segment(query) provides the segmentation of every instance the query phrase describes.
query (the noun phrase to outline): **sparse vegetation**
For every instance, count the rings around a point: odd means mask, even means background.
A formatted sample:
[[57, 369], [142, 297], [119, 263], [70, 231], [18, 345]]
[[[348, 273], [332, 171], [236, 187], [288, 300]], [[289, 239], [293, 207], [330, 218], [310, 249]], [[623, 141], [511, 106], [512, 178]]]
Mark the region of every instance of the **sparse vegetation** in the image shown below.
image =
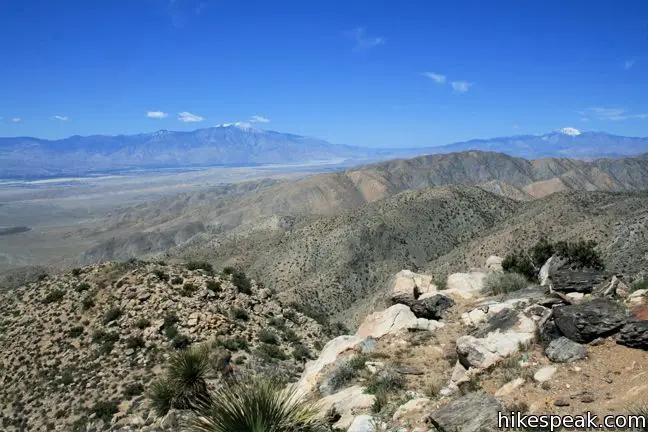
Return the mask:
[[172, 338], [171, 343], [171, 347], [175, 349], [181, 350], [185, 349], [190, 346], [191, 342], [188, 336], [178, 333]]
[[117, 402], [113, 401], [100, 401], [95, 404], [91, 409], [91, 413], [96, 415], [96, 417], [102, 420], [107, 423], [109, 423], [113, 416], [118, 410], [118, 406]]
[[83, 282], [78, 284], [75, 286], [75, 291], [80, 292], [86, 291], [90, 289], [90, 284], [87, 283], [87, 282]]
[[144, 318], [141, 318], [136, 321], [135, 326], [136, 327], [142, 330], [145, 329], [150, 326], [150, 322], [148, 319]]
[[272, 331], [265, 329], [263, 329], [259, 332], [258, 336], [259, 340], [264, 343], [277, 345], [279, 342], [277, 336]]
[[121, 308], [117, 307], [112, 307], [104, 314], [103, 323], [107, 324], [118, 319], [121, 316], [122, 312]]
[[48, 304], [61, 301], [63, 298], [65, 294], [62, 290], [58, 289], [54, 289], [47, 294], [43, 300], [43, 303]]
[[231, 351], [235, 352], [241, 350], [247, 350], [248, 345], [247, 340], [241, 337], [235, 337], [227, 339], [218, 341], [218, 344]]
[[240, 293], [246, 294], [250, 295], [252, 293], [251, 286], [251, 282], [248, 278], [244, 272], [237, 271], [232, 274], [232, 282]]
[[648, 277], [645, 276], [632, 282], [629, 287], [630, 291], [632, 292], [640, 290], [648, 289]]
[[484, 281], [484, 291], [493, 295], [504, 294], [515, 291], [518, 291], [528, 286], [528, 281], [523, 275], [516, 273], [489, 273]]
[[171, 278], [170, 283], [173, 285], [178, 285], [183, 283], [184, 281], [182, 277], [178, 276], [173, 276], [175, 277]]
[[341, 388], [352, 380], [357, 376], [357, 371], [351, 365], [348, 361], [344, 361], [335, 366], [333, 370], [329, 373], [328, 378], [329, 384], [332, 391], [334, 391]]
[[385, 370], [373, 375], [367, 382], [365, 388], [365, 392], [371, 394], [376, 394], [381, 391], [390, 392], [406, 388], [407, 384], [407, 380], [401, 375], [391, 369], [387, 369]]
[[125, 388], [124, 392], [124, 396], [129, 399], [144, 393], [144, 386], [140, 383], [132, 383], [134, 384], [130, 384]]
[[126, 348], [133, 349], [137, 349], [145, 347], [145, 342], [142, 337], [138, 336], [131, 336], [125, 341]]
[[194, 284], [190, 283], [185, 283], [182, 288], [180, 293], [182, 296], [189, 297], [193, 295], [198, 289]]
[[288, 358], [281, 348], [277, 345], [264, 343], [260, 343], [256, 351], [256, 355], [263, 360], [270, 362], [274, 360], [285, 360]]
[[84, 328], [81, 326], [74, 326], [76, 327], [72, 327], [68, 332], [69, 337], [73, 338], [77, 338], [81, 336], [84, 332]]
[[218, 281], [212, 280], [208, 280], [206, 283], [206, 288], [216, 293], [221, 291], [221, 283]]
[[80, 268], [73, 268], [71, 272], [73, 276], [77, 277], [82, 273], [82, 269]]
[[305, 345], [301, 344], [297, 344], [293, 349], [293, 356], [296, 360], [300, 361], [304, 361], [312, 358], [311, 354], [309, 350]]
[[154, 269], [153, 273], [159, 280], [164, 281], [169, 281], [169, 275], [162, 270], [158, 269]]
[[196, 270], [200, 269], [205, 271], [210, 274], [214, 273], [213, 272], [213, 267], [210, 263], [203, 261], [191, 261], [186, 264], [186, 268], [189, 270]]
[[239, 308], [233, 308], [231, 312], [231, 314], [232, 318], [245, 321], [249, 320], [249, 316], [247, 312], [243, 309]]

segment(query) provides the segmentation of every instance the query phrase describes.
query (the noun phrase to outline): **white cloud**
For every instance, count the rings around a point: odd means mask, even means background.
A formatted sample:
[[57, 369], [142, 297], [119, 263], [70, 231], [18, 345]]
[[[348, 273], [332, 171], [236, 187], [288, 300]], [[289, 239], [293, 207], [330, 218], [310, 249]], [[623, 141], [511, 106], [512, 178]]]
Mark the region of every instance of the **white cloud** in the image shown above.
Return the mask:
[[148, 118], [161, 119], [166, 118], [168, 115], [169, 114], [164, 112], [158, 111], [148, 111], [147, 110], [146, 115]]
[[64, 121], [68, 121], [69, 119], [69, 117], [68, 116], [64, 116], [56, 115], [50, 118], [54, 120]]
[[359, 51], [374, 47], [385, 44], [386, 38], [382, 37], [370, 36], [366, 34], [366, 30], [360, 27], [350, 31], [345, 34], [355, 42], [353, 51]]
[[200, 122], [204, 120], [204, 118], [189, 112], [182, 112], [178, 114], [178, 120], [182, 121], [183, 122]]
[[473, 84], [465, 81], [453, 81], [451, 84], [454, 90], [459, 93], [464, 93], [468, 91]]
[[586, 118], [593, 118], [597, 120], [608, 121], [621, 121], [635, 119], [642, 119], [640, 120], [648, 119], [648, 113], [640, 113], [638, 114], [632, 113], [623, 108], [591, 107], [579, 113]]
[[625, 61], [623, 67], [624, 65], [624, 69], [627, 70], [631, 69], [634, 65], [636, 61], [636, 59], [632, 59]]
[[514, 129], [519, 129], [519, 125], [515, 124], [511, 127]]
[[12, 117], [11, 122], [16, 124], [21, 123], [24, 121], [20, 118], [13, 118]]
[[581, 122], [589, 122], [592, 120], [588, 117], [582, 117], [581, 120]]
[[437, 83], [440, 84], [444, 84], [446, 81], [446, 76], [444, 75], [431, 72], [424, 72], [423, 75], [431, 79]]
[[253, 115], [249, 121], [251, 123], [269, 123], [270, 121], [271, 120], [266, 117], [257, 115]]

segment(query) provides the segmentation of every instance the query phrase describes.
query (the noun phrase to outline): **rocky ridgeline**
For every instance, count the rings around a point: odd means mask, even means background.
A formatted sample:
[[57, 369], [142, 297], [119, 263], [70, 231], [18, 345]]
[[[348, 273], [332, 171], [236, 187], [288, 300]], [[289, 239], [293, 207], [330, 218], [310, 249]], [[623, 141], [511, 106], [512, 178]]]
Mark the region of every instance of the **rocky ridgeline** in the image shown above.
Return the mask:
[[163, 373], [170, 351], [203, 342], [214, 348], [214, 359], [219, 357], [218, 351], [230, 352], [236, 369], [241, 373], [275, 372], [284, 378], [298, 376], [303, 367], [303, 358], [317, 351], [325, 337], [320, 324], [273, 299], [269, 291], [244, 278], [197, 269], [188, 271], [186, 267], [144, 263], [126, 264], [109, 263], [75, 270], [71, 273], [55, 276], [0, 294], [0, 427], [3, 431], [24, 430], [34, 431], [47, 430], [73, 431], [92, 430], [156, 430], [164, 426], [154, 417], [145, 393], [153, 379]]
[[552, 257], [540, 271], [542, 282], [497, 295], [488, 292], [494, 281], [503, 279], [500, 257], [488, 258], [485, 268], [450, 275], [443, 290], [433, 284], [431, 276], [403, 270], [393, 278], [390, 286], [392, 307], [368, 316], [354, 335], [341, 336], [329, 341], [316, 360], [308, 362], [297, 387], [304, 397], [320, 401], [323, 414], [334, 430], [357, 432], [389, 431], [410, 432], [436, 431], [445, 432], [495, 431], [498, 411], [525, 411], [539, 413], [577, 414], [592, 411], [601, 415], [641, 410], [645, 416], [648, 403], [648, 330], [646, 289], [632, 292], [621, 278], [590, 269], [571, 269], [557, 257]]

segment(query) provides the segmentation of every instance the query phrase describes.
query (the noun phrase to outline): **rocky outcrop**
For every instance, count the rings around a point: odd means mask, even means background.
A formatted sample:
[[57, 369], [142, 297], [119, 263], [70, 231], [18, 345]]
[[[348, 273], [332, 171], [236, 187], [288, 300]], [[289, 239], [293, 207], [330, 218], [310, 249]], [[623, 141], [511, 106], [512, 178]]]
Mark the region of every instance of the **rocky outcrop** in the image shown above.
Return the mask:
[[451, 402], [429, 415], [429, 420], [436, 428], [440, 432], [489, 432], [498, 430], [497, 423], [498, 413], [504, 411], [504, 409], [498, 400], [484, 392], [474, 392], [466, 395]]
[[613, 301], [605, 299], [594, 299], [594, 300], [575, 305], [559, 307], [555, 308], [553, 312], [555, 323], [560, 332], [573, 341], [581, 343], [588, 343], [599, 337], [606, 337], [614, 334], [620, 330], [623, 325], [628, 321], [629, 313], [624, 307]]
[[576, 343], [565, 337], [561, 337], [551, 341], [545, 351], [545, 353], [551, 361], [561, 363], [570, 362], [586, 358], [587, 350], [586, 346]]
[[353, 422], [356, 415], [370, 412], [372, 406], [375, 400], [375, 396], [370, 394], [365, 393], [364, 388], [360, 386], [352, 386], [332, 395], [325, 397], [318, 402], [320, 408], [320, 413], [334, 413], [336, 420], [332, 427], [343, 429], [349, 428]]
[[432, 277], [428, 275], [420, 274], [415, 273], [409, 270], [402, 270], [391, 279], [389, 290], [392, 293], [390, 297], [393, 304], [403, 304], [410, 305], [422, 295], [428, 293], [436, 291], [436, 287], [432, 281]]
[[444, 292], [445, 294], [458, 296], [464, 299], [469, 299], [478, 297], [481, 293], [483, 289], [483, 283], [487, 273], [476, 271], [466, 273], [454, 273], [449, 276], [447, 282], [447, 288]]
[[555, 291], [566, 293], [576, 292], [581, 293], [590, 293], [600, 284], [605, 281], [607, 277], [604, 271], [591, 268], [571, 268], [567, 260], [558, 256], [552, 256], [541, 268], [539, 274], [540, 281], [542, 286], [549, 285]]
[[356, 333], [356, 337], [365, 338], [369, 337], [376, 338], [380, 338], [388, 334], [393, 334], [404, 329], [433, 330], [443, 327], [443, 323], [432, 320], [428, 320], [421, 318], [417, 318], [410, 308], [402, 304], [398, 304], [392, 306], [384, 311], [376, 312], [368, 316], [359, 327]]
[[449, 309], [455, 305], [455, 302], [448, 296], [441, 294], [433, 294], [429, 296], [423, 296], [413, 302], [409, 305], [410, 309], [417, 318], [422, 318], [430, 320], [438, 320], [442, 319], [444, 313]]
[[619, 333], [617, 340], [619, 344], [638, 349], [648, 350], [648, 319], [636, 322], [630, 323], [624, 326]]

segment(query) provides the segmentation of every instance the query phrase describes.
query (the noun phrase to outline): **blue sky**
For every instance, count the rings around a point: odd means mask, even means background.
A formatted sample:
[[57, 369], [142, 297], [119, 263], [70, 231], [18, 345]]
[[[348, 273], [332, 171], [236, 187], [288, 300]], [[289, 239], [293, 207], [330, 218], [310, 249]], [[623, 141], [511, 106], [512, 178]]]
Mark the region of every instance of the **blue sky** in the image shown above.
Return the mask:
[[3, 0], [0, 9], [0, 136], [30, 136], [57, 138], [71, 135], [138, 133], [161, 129], [190, 130], [229, 122], [250, 121], [263, 128], [319, 137], [337, 143], [386, 147], [437, 145], [472, 138], [546, 132], [567, 126], [634, 136], [648, 136], [648, 1], [595, 0], [455, 1], [365, 1], [141, 0], [85, 1]]

